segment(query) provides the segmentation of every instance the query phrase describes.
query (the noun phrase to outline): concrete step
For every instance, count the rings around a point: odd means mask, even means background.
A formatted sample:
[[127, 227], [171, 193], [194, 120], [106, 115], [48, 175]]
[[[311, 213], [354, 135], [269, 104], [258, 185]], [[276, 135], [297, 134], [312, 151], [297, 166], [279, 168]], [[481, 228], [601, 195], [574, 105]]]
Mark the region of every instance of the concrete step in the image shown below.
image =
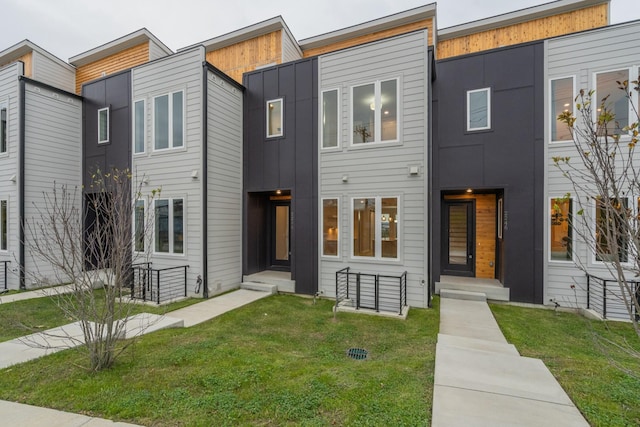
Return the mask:
[[243, 276], [243, 283], [251, 282], [252, 283], [258, 283], [270, 285], [274, 285], [277, 287], [277, 291], [288, 293], [295, 293], [295, 280], [290, 280], [290, 273], [286, 273], [273, 271], [263, 271], [255, 274]]
[[243, 282], [240, 286], [241, 289], [244, 289], [257, 291], [266, 292], [270, 294], [278, 294], [278, 288], [276, 285], [263, 283], [253, 282]]
[[486, 302], [486, 294], [478, 292], [473, 292], [460, 290], [448, 289], [441, 289], [440, 294], [441, 298], [449, 298], [466, 300], [475, 301], [479, 301]]
[[470, 283], [460, 283], [440, 282], [436, 282], [435, 287], [436, 294], [441, 294], [442, 290], [451, 290], [481, 293], [486, 295], [486, 299], [498, 301], [510, 301], [510, 292], [509, 288], [502, 287], [500, 286]]
[[519, 356], [519, 353], [514, 345], [506, 343], [466, 337], [450, 335], [439, 333], [437, 343], [446, 346], [456, 347], [462, 349], [478, 350], [516, 356]]

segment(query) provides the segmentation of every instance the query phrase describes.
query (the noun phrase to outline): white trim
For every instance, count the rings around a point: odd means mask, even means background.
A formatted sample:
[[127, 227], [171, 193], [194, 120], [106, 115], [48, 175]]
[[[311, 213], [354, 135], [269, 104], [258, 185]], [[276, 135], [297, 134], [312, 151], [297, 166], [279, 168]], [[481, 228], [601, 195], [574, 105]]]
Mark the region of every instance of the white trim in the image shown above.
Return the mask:
[[[152, 235], [153, 235], [151, 252], [154, 256], [158, 255], [176, 257], [186, 257], [187, 251], [186, 241], [187, 243], [186, 222], [187, 218], [186, 214], [187, 208], [187, 200], [185, 195], [181, 197], [165, 197], [159, 198], [153, 201], [153, 231]], [[156, 205], [160, 201], [168, 201], [168, 230], [169, 248], [167, 252], [157, 251], [156, 246], [158, 237], [156, 233], [157, 228]], [[174, 245], [174, 214], [173, 206], [175, 200], [182, 200], [182, 225], [183, 247], [182, 253], [176, 253]]]
[[[571, 258], [566, 260], [552, 259], [551, 254], [552, 254], [551, 247], [551, 211], [553, 207], [551, 201], [555, 199], [562, 199], [566, 196], [560, 195], [558, 196], [549, 196], [547, 199], [548, 205], [545, 216], [546, 225], [547, 241], [546, 248], [548, 253], [547, 258], [548, 263], [552, 264], [567, 265], [567, 264], [574, 265], [574, 261], [576, 256], [576, 241], [574, 227], [574, 223], [568, 223], [571, 230]], [[574, 199], [570, 197], [569, 200], [569, 210], [572, 216], [575, 217], [574, 208], [575, 210], [575, 203]]]
[[[133, 101], [132, 122], [133, 123], [132, 130], [132, 151], [133, 155], [138, 155], [146, 153], [147, 135], [147, 109], [146, 98], [141, 98]], [[143, 106], [142, 129], [142, 151], [138, 152], [136, 150], [136, 105], [141, 101]]]
[[[186, 117], [185, 113], [186, 109], [186, 89], [181, 89], [153, 96], [151, 105], [152, 113], [152, 118], [151, 122], [152, 130], [152, 152], [161, 152], [173, 150], [180, 150], [186, 148]], [[168, 148], [156, 148], [155, 128], [156, 122], [156, 99], [167, 95], [168, 99]], [[182, 93], [182, 145], [176, 146], [174, 145], [173, 136], [173, 94]]]
[[6, 248], [2, 250], [2, 244], [1, 227], [3, 218], [1, 208], [0, 211], [0, 253], [5, 253], [9, 252], [10, 232], [9, 214], [10, 210], [9, 202], [8, 198], [0, 199], [0, 204], [5, 201], [6, 205], [6, 216], [5, 220], [7, 229], [6, 240], [5, 245], [6, 243]]
[[572, 113], [575, 117], [577, 113], [576, 108], [576, 104], [574, 100], [576, 95], [576, 75], [568, 75], [559, 77], [549, 78], [548, 83], [548, 112], [549, 118], [548, 141], [553, 144], [556, 144], [570, 142], [572, 141], [571, 137], [565, 140], [554, 140], [552, 137], [553, 133], [553, 129], [556, 122], [556, 117], [551, 116], [553, 110], [552, 106], [554, 102], [553, 91], [553, 87], [552, 82], [557, 80], [572, 79], [572, 94], [570, 98], [571, 109]]
[[[491, 87], [486, 87], [484, 88], [476, 89], [467, 91], [466, 102], [466, 128], [467, 132], [471, 132], [487, 130], [491, 129]], [[470, 121], [470, 97], [472, 93], [485, 92], [487, 93], [487, 126], [481, 127], [476, 127], [472, 128]]]
[[[104, 144], [109, 143], [110, 139], [110, 107], [106, 107], [104, 108], [98, 109], [97, 113], [98, 115], [98, 124], [97, 128], [98, 138], [98, 144]], [[101, 113], [106, 111], [106, 139], [101, 139]]]
[[[282, 96], [281, 98], [277, 98], [266, 101], [265, 107], [266, 115], [266, 124], [265, 128], [266, 132], [266, 138], [273, 138], [282, 137], [284, 134], [284, 104]], [[280, 132], [271, 134], [269, 132], [270, 116], [270, 112], [269, 105], [273, 103], [280, 103]]]
[[[402, 201], [401, 195], [394, 195], [362, 196], [350, 196], [351, 199], [349, 215], [350, 219], [350, 257], [351, 261], [373, 261], [394, 264], [402, 262], [402, 250], [403, 234], [401, 231], [403, 228], [403, 222], [401, 205]], [[354, 233], [355, 229], [354, 208], [355, 199], [375, 199], [375, 205], [374, 213], [375, 223], [375, 234], [374, 249], [376, 256], [371, 257], [363, 256], [358, 256], [354, 254]], [[396, 198], [396, 217], [395, 222], [401, 224], [396, 227], [396, 258], [382, 257], [382, 222], [381, 218], [382, 214], [382, 199]]]
[[[402, 91], [401, 82], [399, 77], [393, 77], [389, 78], [384, 78], [351, 85], [349, 89], [350, 93], [349, 106], [349, 134], [350, 148], [352, 148], [375, 145], [384, 145], [398, 143], [400, 142], [401, 126], [400, 108]], [[374, 114], [374, 139], [369, 142], [354, 142], [354, 88], [356, 88], [373, 84], [374, 88], [373, 108]], [[382, 106], [381, 84], [390, 81], [396, 81], [396, 132], [395, 139], [386, 140], [382, 141], [382, 109], [378, 106]]]
[[[342, 230], [341, 223], [341, 199], [339, 195], [334, 197], [321, 197], [320, 202], [320, 233], [320, 249], [319, 251], [321, 258], [327, 258], [325, 259], [335, 260], [340, 259], [341, 255], [341, 243], [340, 234]], [[336, 244], [337, 250], [336, 255], [328, 255], [324, 254], [324, 200], [335, 200], [337, 203], [337, 221]]]
[[[341, 142], [340, 144], [341, 136], [341, 91], [339, 87], [327, 89], [321, 91], [318, 110], [319, 112], [319, 141], [320, 149], [323, 151], [335, 150], [341, 148]], [[324, 94], [328, 92], [332, 92], [336, 90], [336, 146], [324, 147], [324, 121], [323, 108]]]

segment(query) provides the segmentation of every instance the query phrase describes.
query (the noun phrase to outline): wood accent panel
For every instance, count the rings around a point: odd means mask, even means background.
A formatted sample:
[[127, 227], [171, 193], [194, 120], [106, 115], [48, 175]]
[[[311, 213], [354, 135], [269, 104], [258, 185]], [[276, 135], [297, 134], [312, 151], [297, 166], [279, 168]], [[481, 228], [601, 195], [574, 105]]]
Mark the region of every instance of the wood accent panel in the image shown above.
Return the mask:
[[303, 51], [303, 57], [307, 57], [324, 54], [346, 48], [371, 42], [423, 29], [428, 29], [428, 45], [433, 45], [433, 18], [427, 19], [381, 31], [368, 34], [343, 41]]
[[495, 194], [478, 194], [476, 195], [449, 195], [444, 198], [448, 200], [456, 199], [465, 200], [475, 200], [475, 217], [476, 263], [475, 267], [476, 271], [475, 277], [495, 279], [496, 251], [496, 230], [497, 210], [496, 206], [497, 202]]
[[32, 66], [33, 62], [33, 52], [28, 52], [28, 53], [14, 60], [8, 61], [10, 62], [0, 64], [0, 67], [19, 61], [22, 61], [24, 64], [24, 76], [27, 77], [32, 78], [33, 74], [33, 70]]
[[548, 38], [605, 26], [608, 24], [608, 5], [605, 3], [557, 15], [485, 31], [456, 38], [438, 41], [437, 52], [437, 58], [441, 59], [461, 55]]
[[243, 73], [255, 70], [258, 67], [270, 64], [278, 64], [282, 63], [282, 30], [277, 30], [270, 33], [263, 35], [213, 51], [207, 52], [206, 57], [207, 61], [231, 77], [241, 84]]
[[100, 60], [78, 67], [76, 71], [76, 93], [79, 94], [81, 93], [82, 84], [96, 79], [102, 76], [102, 72], [107, 75], [143, 64], [149, 61], [149, 42], [145, 42], [106, 57]]

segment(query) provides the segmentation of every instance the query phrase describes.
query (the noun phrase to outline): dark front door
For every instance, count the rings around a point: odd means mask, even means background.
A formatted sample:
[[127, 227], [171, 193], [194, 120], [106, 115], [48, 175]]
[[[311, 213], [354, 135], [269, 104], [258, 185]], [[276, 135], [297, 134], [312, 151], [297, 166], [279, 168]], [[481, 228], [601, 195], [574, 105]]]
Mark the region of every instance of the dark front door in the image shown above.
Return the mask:
[[272, 268], [277, 269], [289, 270], [291, 253], [290, 248], [290, 201], [279, 201], [272, 203], [271, 214], [271, 262]]
[[443, 207], [442, 253], [442, 274], [475, 277], [475, 272], [475, 200], [443, 200]]

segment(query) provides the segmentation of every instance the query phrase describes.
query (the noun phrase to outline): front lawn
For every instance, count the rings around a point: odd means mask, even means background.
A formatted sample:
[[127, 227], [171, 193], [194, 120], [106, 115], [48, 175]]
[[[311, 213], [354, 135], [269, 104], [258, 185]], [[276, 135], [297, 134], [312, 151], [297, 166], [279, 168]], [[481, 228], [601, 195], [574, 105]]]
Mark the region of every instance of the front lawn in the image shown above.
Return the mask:
[[[433, 310], [412, 309], [406, 321], [340, 312], [334, 322], [331, 301], [321, 299], [315, 306], [311, 299], [279, 295], [264, 299], [192, 328], [165, 330], [143, 337], [122, 356], [112, 369], [92, 375], [74, 366], [79, 353], [67, 351], [0, 371], [0, 398], [146, 425], [196, 426], [223, 425], [289, 425], [424, 426], [430, 423], [436, 338], [439, 324], [437, 301]], [[353, 346], [369, 350], [370, 360], [360, 361], [347, 358], [346, 351]]]

